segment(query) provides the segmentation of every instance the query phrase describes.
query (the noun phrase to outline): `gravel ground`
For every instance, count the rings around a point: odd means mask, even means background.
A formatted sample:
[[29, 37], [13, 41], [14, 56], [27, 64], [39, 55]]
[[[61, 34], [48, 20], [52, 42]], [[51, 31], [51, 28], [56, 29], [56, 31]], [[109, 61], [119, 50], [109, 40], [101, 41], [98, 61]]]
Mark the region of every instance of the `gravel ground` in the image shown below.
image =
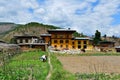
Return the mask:
[[63, 65], [64, 69], [65, 69], [73, 73], [78, 73], [76, 72], [83, 73], [120, 73], [120, 56], [57, 56], [57, 57], [61, 62]]

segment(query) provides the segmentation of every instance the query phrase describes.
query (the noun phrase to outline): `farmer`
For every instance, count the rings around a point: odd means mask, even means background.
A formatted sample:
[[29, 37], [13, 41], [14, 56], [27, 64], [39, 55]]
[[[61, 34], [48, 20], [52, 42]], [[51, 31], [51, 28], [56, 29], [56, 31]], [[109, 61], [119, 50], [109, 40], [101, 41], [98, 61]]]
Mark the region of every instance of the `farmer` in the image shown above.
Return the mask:
[[47, 56], [45, 55], [43, 55], [39, 58], [44, 62], [47, 60]]

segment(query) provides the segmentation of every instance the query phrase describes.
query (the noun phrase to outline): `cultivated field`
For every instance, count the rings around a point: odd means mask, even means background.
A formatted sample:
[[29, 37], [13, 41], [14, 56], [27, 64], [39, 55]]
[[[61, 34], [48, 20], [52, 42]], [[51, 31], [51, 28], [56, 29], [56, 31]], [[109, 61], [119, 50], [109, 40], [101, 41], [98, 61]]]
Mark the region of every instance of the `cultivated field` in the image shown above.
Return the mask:
[[[47, 62], [43, 62], [38, 58], [44, 54], [48, 55], [47, 54], [47, 53], [37, 50], [35, 51], [23, 52], [20, 54], [14, 56], [9, 59], [3, 59], [3, 65], [0, 66], [0, 80], [45, 80], [49, 70], [49, 64]], [[4, 54], [6, 54], [5, 52]], [[3, 55], [2, 57], [4, 57]], [[5, 58], [7, 58], [6, 56]]]
[[67, 55], [69, 56], [57, 56], [57, 57], [63, 65], [64, 68], [69, 71], [73, 73], [120, 73], [120, 56], [71, 56]]

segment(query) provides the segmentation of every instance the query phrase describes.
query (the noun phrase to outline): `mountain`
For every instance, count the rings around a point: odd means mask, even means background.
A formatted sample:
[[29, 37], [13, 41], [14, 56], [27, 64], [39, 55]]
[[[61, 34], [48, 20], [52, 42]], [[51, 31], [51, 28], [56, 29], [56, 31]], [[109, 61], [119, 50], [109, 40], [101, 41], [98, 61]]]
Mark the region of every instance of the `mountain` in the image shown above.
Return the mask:
[[0, 22], [0, 34], [1, 34], [10, 30], [14, 29], [14, 28], [18, 25], [13, 23], [7, 22]]
[[[7, 29], [2, 32], [0, 36], [0, 40], [1, 39], [7, 42], [10, 42], [13, 37], [16, 36], [31, 35], [40, 37], [40, 34], [45, 33], [47, 33], [47, 30], [50, 29], [56, 29], [61, 27], [57, 27], [52, 25], [46, 25], [41, 23], [33, 22], [29, 22], [31, 23], [23, 24], [24, 25], [18, 24], [11, 24], [11, 28], [7, 30]], [[7, 28], [8, 27], [9, 28], [10, 27], [10, 23], [9, 25], [5, 24], [2, 28]]]

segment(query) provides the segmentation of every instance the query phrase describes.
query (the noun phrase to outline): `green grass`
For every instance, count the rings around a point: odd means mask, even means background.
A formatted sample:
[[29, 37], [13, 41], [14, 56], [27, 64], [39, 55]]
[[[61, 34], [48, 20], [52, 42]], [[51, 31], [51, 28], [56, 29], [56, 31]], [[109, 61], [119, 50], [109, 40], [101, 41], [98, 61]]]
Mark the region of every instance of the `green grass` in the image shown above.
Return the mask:
[[120, 56], [120, 53], [116, 52], [92, 52], [94, 53], [90, 52], [92, 53], [84, 52], [86, 53], [74, 54], [65, 54], [67, 53], [63, 54], [57, 53], [54, 55], [59, 56]]
[[94, 53], [87, 53], [77, 54], [80, 56], [120, 56], [120, 53], [112, 52], [96, 52]]
[[53, 68], [52, 75], [50, 80], [76, 80], [75, 77], [76, 76], [72, 74], [63, 69], [63, 67], [59, 60], [58, 60], [54, 54], [51, 54], [51, 55], [50, 59], [51, 57], [51, 61]]
[[103, 73], [89, 74], [81, 74], [77, 73], [75, 74], [77, 79], [78, 80], [119, 80], [120, 78], [120, 74], [107, 74]]
[[10, 60], [9, 63], [8, 63], [5, 65], [1, 67], [0, 68], [0, 80], [45, 80], [46, 77], [49, 71], [49, 64], [47, 62], [43, 62], [39, 60], [39, 57], [43, 55], [43, 54], [47, 54], [47, 53], [40, 51], [32, 51], [30, 52], [23, 52], [22, 54], [18, 55], [17, 55]]

